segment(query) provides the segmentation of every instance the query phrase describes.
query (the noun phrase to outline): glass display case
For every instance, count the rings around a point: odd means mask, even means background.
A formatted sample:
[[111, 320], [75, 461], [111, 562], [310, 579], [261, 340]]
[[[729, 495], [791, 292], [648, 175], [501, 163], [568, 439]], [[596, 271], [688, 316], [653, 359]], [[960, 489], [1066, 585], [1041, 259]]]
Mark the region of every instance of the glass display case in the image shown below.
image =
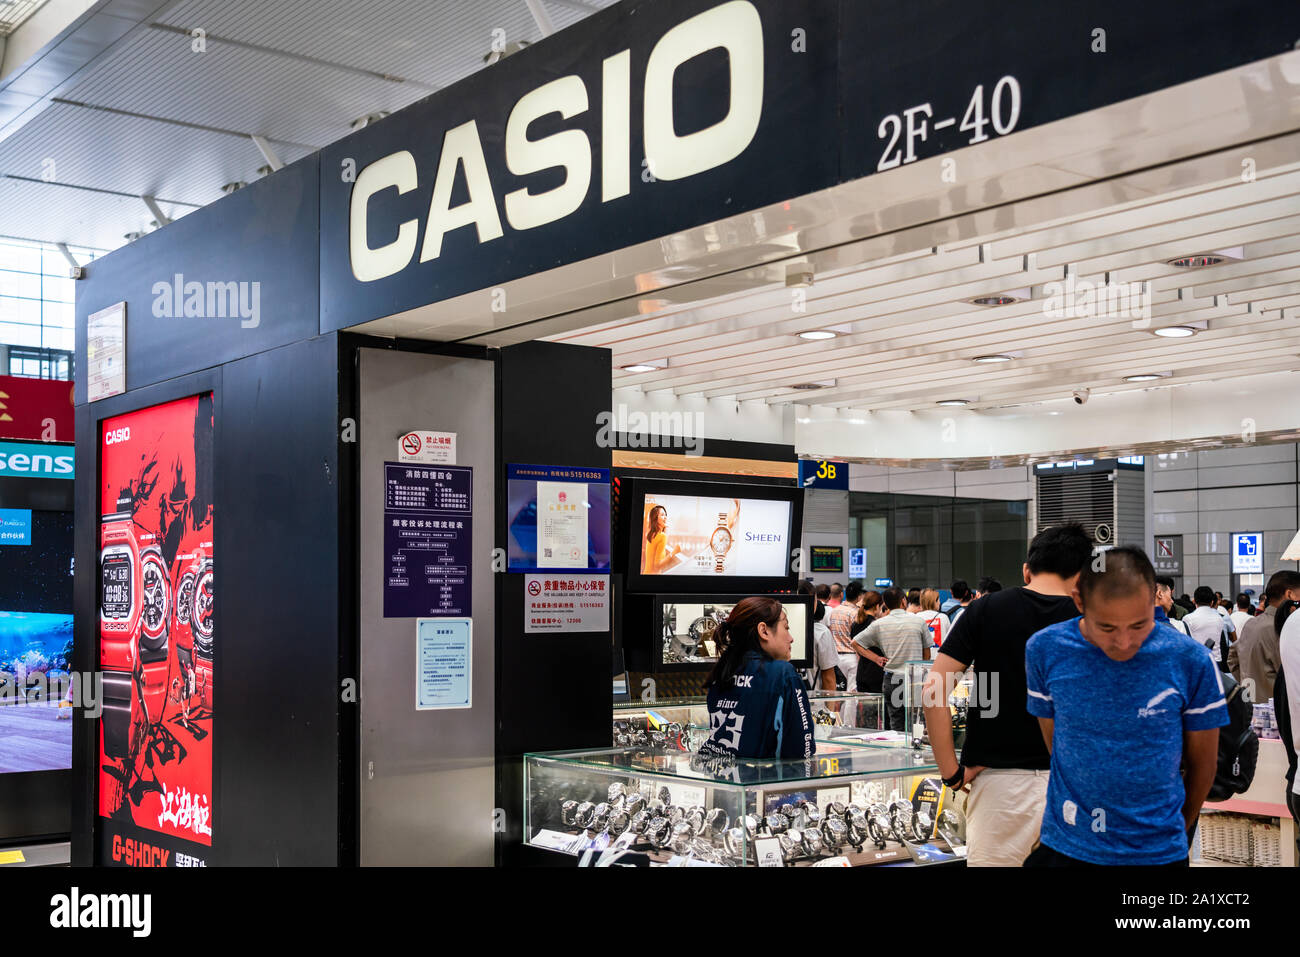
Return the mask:
[[[911, 661], [906, 663], [905, 702], [905, 732], [908, 736], [910, 745], [915, 749], [928, 749], [930, 744], [924, 718], [924, 684], [933, 663], [929, 661]], [[968, 708], [975, 704], [974, 674], [968, 671], [956, 685], [947, 700], [952, 717], [954, 745], [959, 755], [964, 744]]]
[[[650, 702], [632, 702], [615, 704], [613, 710], [611, 744], [617, 747], [635, 747], [660, 751], [696, 751], [708, 736], [710, 728], [706, 700], [703, 696]], [[852, 737], [848, 732], [870, 731], [877, 732], [883, 727], [883, 696], [878, 694], [835, 692], [810, 692], [808, 696], [818, 740], [828, 740], [841, 735]]]
[[839, 745], [822, 741], [813, 759], [787, 760], [739, 759], [707, 762], [690, 753], [623, 748], [524, 755], [524, 838], [530, 845], [596, 862], [618, 855], [654, 865], [778, 866], [859, 865], [894, 862], [929, 863], [961, 857], [961, 816], [951, 807], [952, 793], [941, 786], [936, 767], [912, 749]]

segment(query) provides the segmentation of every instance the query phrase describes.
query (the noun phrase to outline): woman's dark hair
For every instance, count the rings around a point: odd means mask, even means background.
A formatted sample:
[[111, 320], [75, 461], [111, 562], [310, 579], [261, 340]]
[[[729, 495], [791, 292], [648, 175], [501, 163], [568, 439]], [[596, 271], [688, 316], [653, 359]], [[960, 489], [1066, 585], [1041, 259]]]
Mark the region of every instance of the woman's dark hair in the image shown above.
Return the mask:
[[1274, 619], [1274, 625], [1276, 633], [1280, 637], [1285, 623], [1287, 619], [1296, 608], [1300, 606], [1300, 602], [1292, 600], [1288, 600], [1281, 603], [1277, 608]]
[[705, 682], [707, 687], [720, 686], [729, 687], [732, 677], [743, 670], [745, 656], [752, 651], [758, 652], [765, 660], [772, 660], [762, 650], [757, 626], [762, 622], [773, 628], [778, 624], [783, 613], [782, 604], [774, 598], [764, 597], [746, 597], [736, 604], [725, 621], [720, 624], [714, 634], [714, 639], [718, 645], [719, 659]]
[[827, 588], [827, 586], [814, 586], [811, 581], [803, 580], [799, 584], [797, 591], [799, 594], [808, 596], [814, 598], [814, 607], [813, 618], [814, 622], [820, 622], [825, 618], [826, 608], [821, 599], [819, 593], [822, 588]]
[[655, 512], [662, 512], [666, 515], [666, 508], [661, 505], [655, 505], [651, 510], [649, 514], [647, 535], [645, 541], [650, 542], [653, 538], [656, 532]]

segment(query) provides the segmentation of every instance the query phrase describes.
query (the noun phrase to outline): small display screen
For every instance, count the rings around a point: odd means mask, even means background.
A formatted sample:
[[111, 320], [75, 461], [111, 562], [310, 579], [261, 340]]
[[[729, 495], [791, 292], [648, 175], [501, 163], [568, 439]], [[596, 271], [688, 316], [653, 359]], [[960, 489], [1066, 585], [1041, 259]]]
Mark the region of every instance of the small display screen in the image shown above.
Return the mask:
[[[718, 660], [719, 650], [715, 639], [718, 627], [730, 614], [743, 595], [720, 600], [690, 598], [677, 601], [664, 601], [661, 607], [661, 664], [668, 665], [712, 664]], [[802, 661], [808, 658], [808, 606], [798, 602], [783, 603], [793, 641], [790, 657], [792, 661]]]
[[811, 571], [816, 572], [843, 572], [843, 551], [842, 547], [820, 546], [811, 546]]

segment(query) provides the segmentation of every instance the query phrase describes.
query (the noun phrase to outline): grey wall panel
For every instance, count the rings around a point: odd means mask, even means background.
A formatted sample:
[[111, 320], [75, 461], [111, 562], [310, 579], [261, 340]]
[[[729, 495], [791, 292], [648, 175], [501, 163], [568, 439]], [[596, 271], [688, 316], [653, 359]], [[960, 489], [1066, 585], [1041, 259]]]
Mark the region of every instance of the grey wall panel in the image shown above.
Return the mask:
[[[490, 565], [494, 528], [495, 427], [495, 368], [491, 361], [369, 349], [360, 352], [360, 456], [361, 862], [365, 865], [491, 865], [493, 861], [495, 658], [495, 587]], [[457, 465], [473, 467], [472, 709], [421, 711], [415, 709], [416, 635], [415, 618], [383, 618], [383, 462], [396, 460], [397, 437], [415, 428], [458, 433]]]
[[1293, 443], [1275, 444], [1267, 443], [1223, 449], [1202, 450], [1195, 454], [1197, 467], [1203, 470], [1220, 467], [1231, 467], [1283, 462], [1294, 462], [1295, 447]]
[[1198, 507], [1198, 492], [1194, 489], [1173, 491], [1155, 491], [1153, 498], [1153, 507], [1157, 513], [1191, 512], [1195, 513]]
[[1198, 483], [1201, 488], [1264, 485], [1272, 483], [1293, 483], [1296, 478], [1295, 460], [1292, 458], [1288, 461], [1208, 468], [1202, 467], [1196, 471]]
[[1201, 512], [1217, 512], [1231, 510], [1240, 510], [1285, 508], [1294, 513], [1296, 497], [1296, 489], [1293, 483], [1285, 485], [1257, 485], [1226, 488], [1203, 488], [1199, 494], [1199, 503]]
[[1295, 528], [1295, 505], [1285, 507], [1269, 508], [1248, 508], [1217, 511], [1202, 511], [1200, 515], [1200, 531], [1205, 532], [1218, 532], [1225, 541], [1223, 547], [1227, 549], [1226, 536], [1233, 532], [1259, 531], [1263, 529], [1281, 529], [1289, 526]]

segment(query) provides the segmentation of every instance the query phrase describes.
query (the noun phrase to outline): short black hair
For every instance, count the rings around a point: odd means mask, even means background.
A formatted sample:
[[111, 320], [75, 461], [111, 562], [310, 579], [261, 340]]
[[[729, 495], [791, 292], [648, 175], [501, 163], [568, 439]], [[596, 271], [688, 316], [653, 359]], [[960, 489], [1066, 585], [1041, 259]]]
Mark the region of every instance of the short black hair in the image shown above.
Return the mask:
[[1196, 588], [1193, 594], [1193, 600], [1197, 606], [1209, 606], [1215, 604], [1215, 592], [1208, 586], [1203, 585]]
[[849, 603], [853, 603], [863, 594], [864, 589], [862, 584], [855, 580], [849, 583], [845, 588], [843, 593], [845, 602]]
[[1093, 541], [1083, 526], [1077, 522], [1051, 526], [1040, 531], [1030, 542], [1026, 560], [1031, 574], [1050, 573], [1067, 580], [1078, 574], [1089, 561], [1092, 555]]
[[986, 577], [979, 580], [978, 589], [982, 594], [990, 594], [996, 592], [1001, 591], [1003, 586], [997, 579], [990, 577]]
[[1171, 593], [1175, 586], [1175, 579], [1171, 576], [1157, 575], [1155, 581], [1158, 586], [1169, 588]]
[[825, 584], [821, 584], [816, 587], [816, 596], [820, 601], [824, 602], [828, 601], [831, 595], [831, 587]]
[[959, 601], [965, 601], [971, 597], [971, 592], [967, 582], [961, 579], [952, 581], [950, 589], [953, 598]]
[[1253, 606], [1250, 596], [1245, 593], [1239, 593], [1236, 597], [1236, 602], [1238, 609], [1245, 611], [1250, 610]]
[[1090, 561], [1083, 566], [1078, 582], [1078, 588], [1085, 605], [1090, 595], [1098, 591], [1105, 597], [1127, 596], [1146, 587], [1154, 596], [1156, 580], [1155, 572], [1150, 560], [1143, 550], [1136, 546], [1118, 546], [1099, 553], [1100, 561]]
[[1271, 604], [1280, 601], [1288, 590], [1300, 588], [1300, 572], [1288, 570], [1280, 570], [1271, 576], [1266, 587], [1265, 596]]
[[892, 610], [902, 607], [905, 595], [902, 590], [895, 585], [885, 589], [882, 595], [883, 601], [887, 609]]
[[908, 604], [920, 604], [920, 597], [921, 591], [918, 587], [907, 590], [906, 597]]
[[843, 590], [843, 586], [837, 582], [830, 585], [830, 592], [832, 596], [842, 594]]

